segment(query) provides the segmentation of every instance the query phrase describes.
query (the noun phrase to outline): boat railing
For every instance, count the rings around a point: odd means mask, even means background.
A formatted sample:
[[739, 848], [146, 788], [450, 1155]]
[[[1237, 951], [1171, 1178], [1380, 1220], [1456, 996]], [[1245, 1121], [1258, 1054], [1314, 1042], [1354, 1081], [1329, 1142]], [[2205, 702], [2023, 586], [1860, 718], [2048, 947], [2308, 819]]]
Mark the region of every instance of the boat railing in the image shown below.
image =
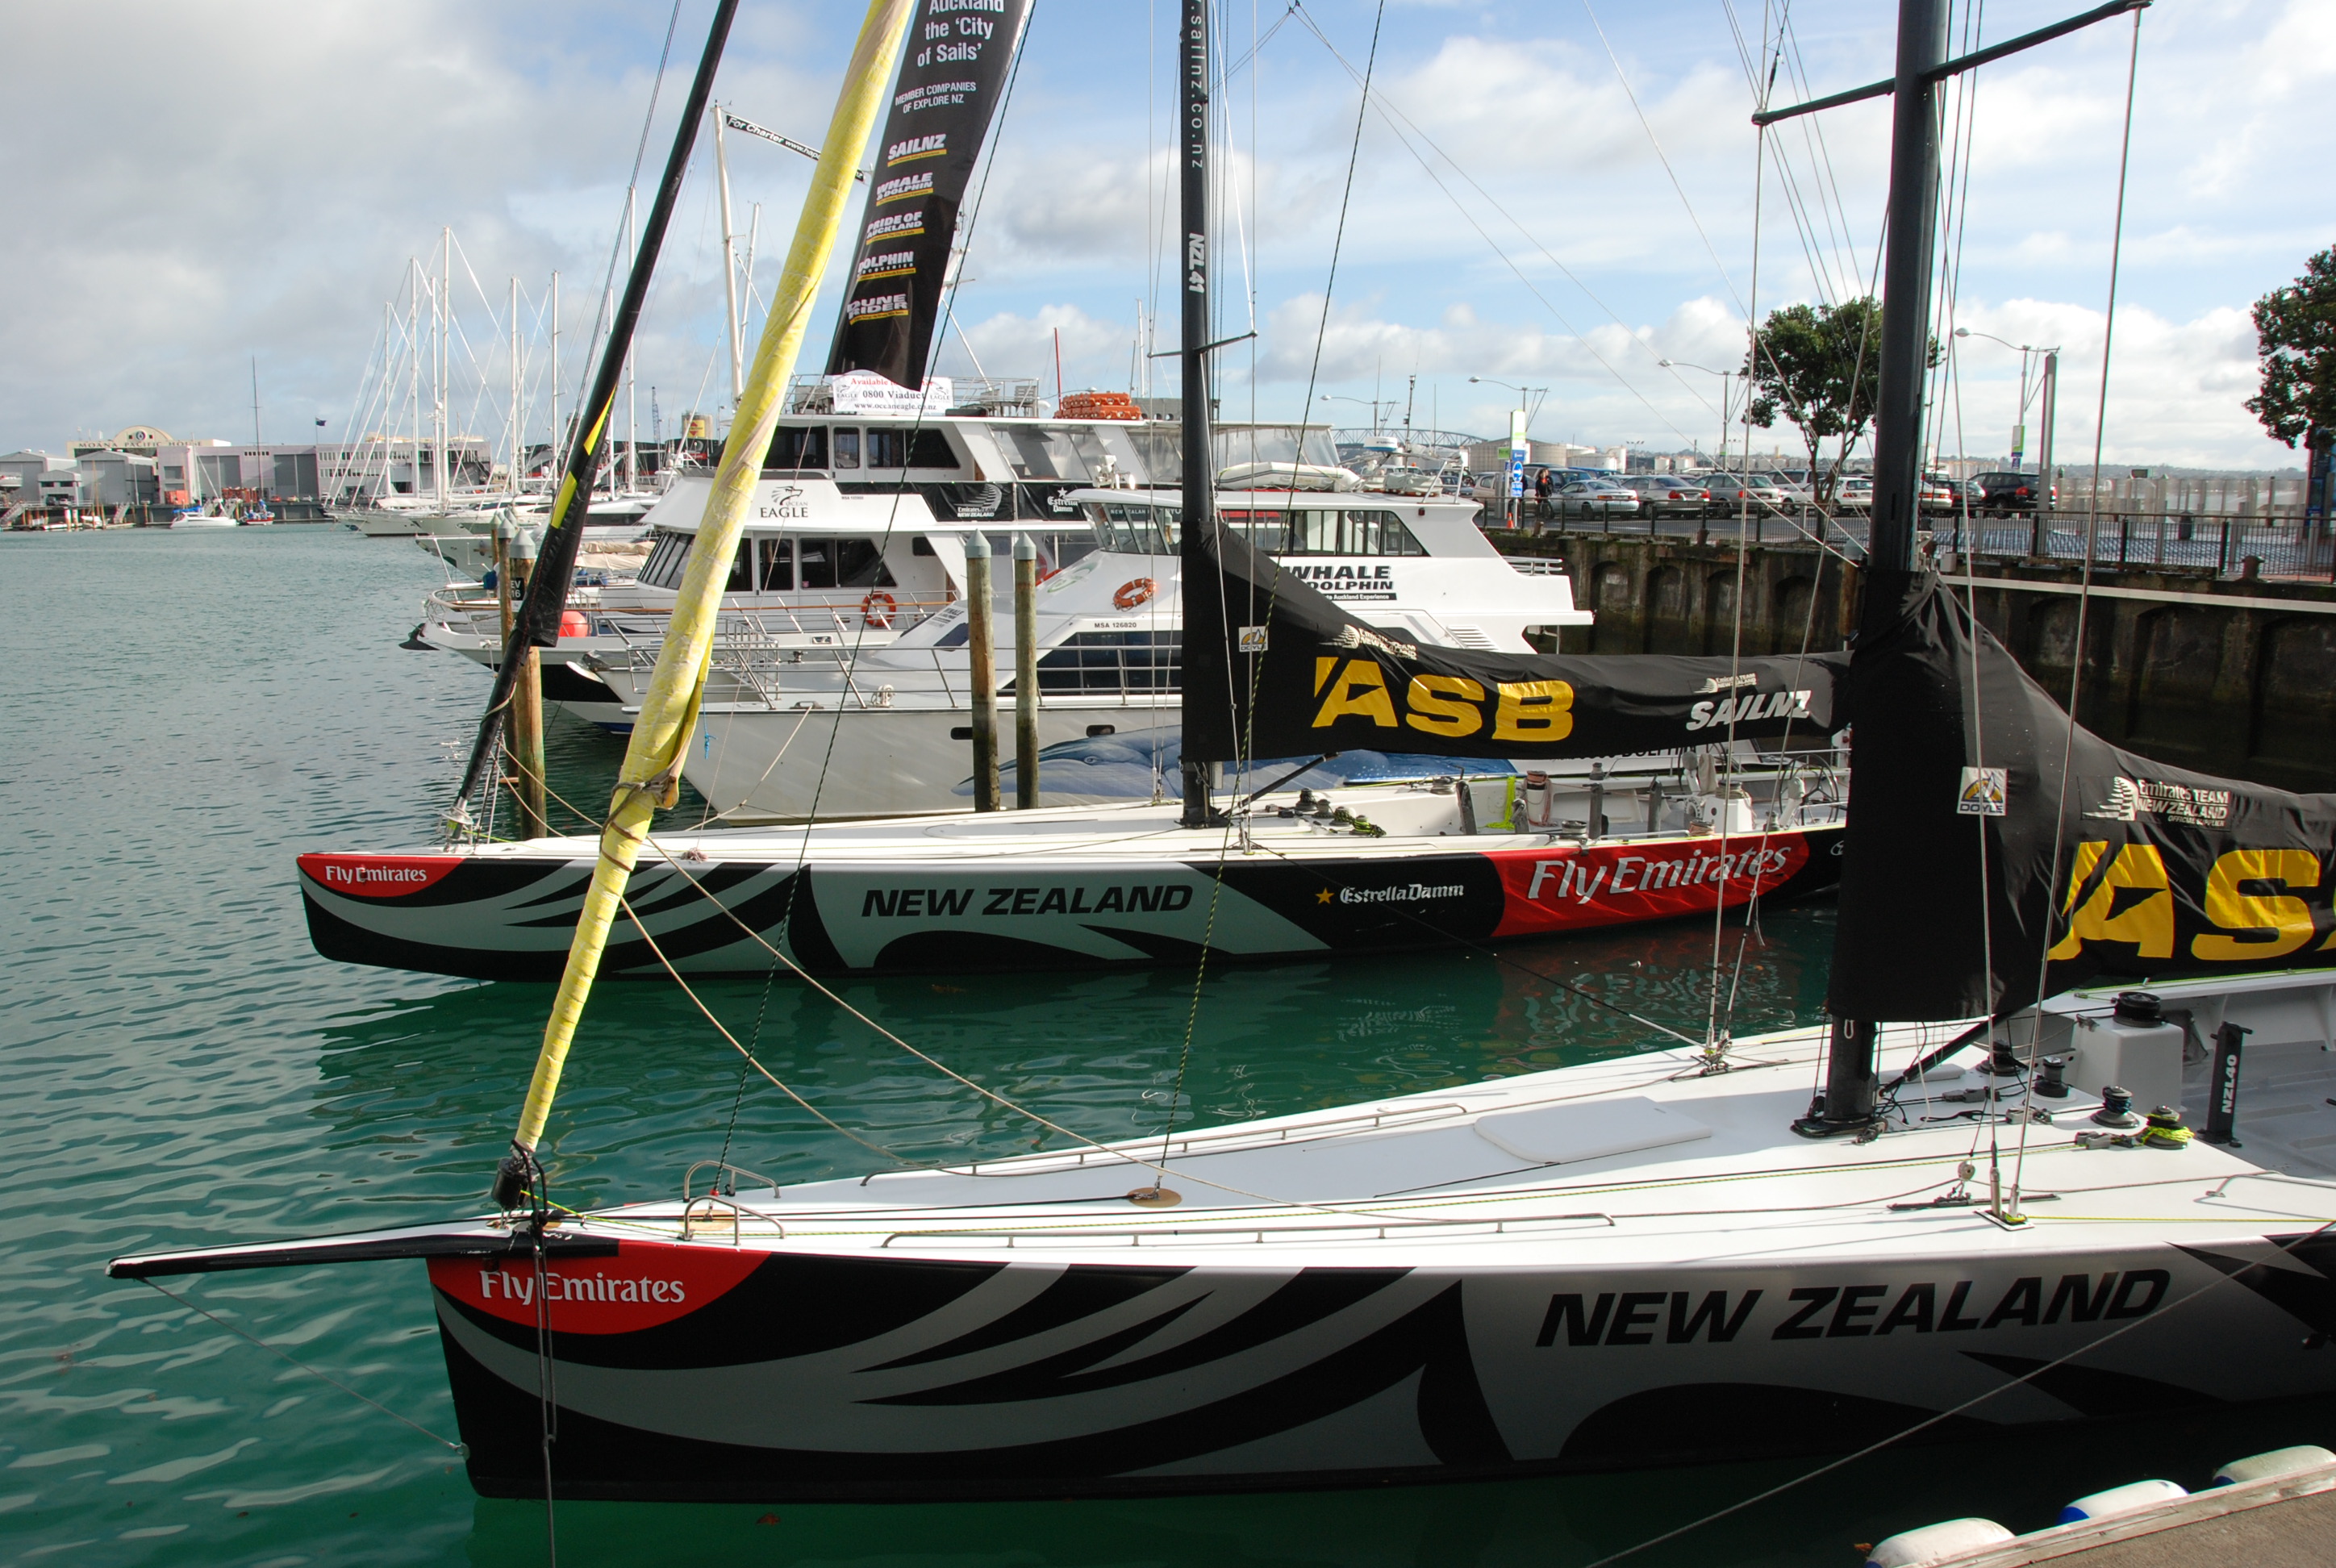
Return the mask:
[[[1193, 1222], [1162, 1226], [1136, 1222], [1089, 1225], [1002, 1221], [996, 1226], [892, 1231], [877, 1246], [888, 1251], [894, 1242], [998, 1243], [1012, 1251], [1019, 1242], [1045, 1245], [1095, 1242], [1137, 1246], [1181, 1242], [1189, 1244], [1241, 1242], [1258, 1245], [1338, 1240], [1386, 1240], [1389, 1234], [1431, 1232], [1441, 1238], [1508, 1235], [1534, 1226], [1594, 1224], [1616, 1229], [1615, 1218], [1603, 1211], [1572, 1213], [1492, 1217], [1393, 1214], [1330, 1219], [1309, 1224], [1292, 1220], [1261, 1226], [1254, 1217], [1226, 1215], [1226, 1223], [1212, 1225], [1198, 1215]], [[1190, 1177], [1192, 1185], [1206, 1185], [1204, 1178]]]

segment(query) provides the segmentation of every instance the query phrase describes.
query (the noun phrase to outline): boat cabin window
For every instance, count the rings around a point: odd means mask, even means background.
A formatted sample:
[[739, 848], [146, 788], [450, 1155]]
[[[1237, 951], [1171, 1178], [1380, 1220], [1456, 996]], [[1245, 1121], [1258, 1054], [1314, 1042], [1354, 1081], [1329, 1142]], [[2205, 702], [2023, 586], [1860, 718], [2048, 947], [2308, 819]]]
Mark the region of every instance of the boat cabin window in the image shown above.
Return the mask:
[[1428, 553], [1397, 514], [1386, 510], [1305, 510], [1288, 511], [1227, 511], [1220, 514], [1227, 529], [1242, 531], [1254, 547], [1272, 554], [1416, 557]]
[[942, 430], [931, 427], [839, 426], [781, 426], [775, 433], [764, 466], [773, 470], [846, 470], [920, 468], [959, 471], [965, 465]]
[[1088, 505], [1087, 509], [1098, 548], [1130, 555], [1173, 555], [1179, 550], [1179, 541], [1173, 531], [1181, 525], [1181, 510], [1111, 502]]
[[670, 589], [677, 587], [683, 562], [694, 541], [694, 535], [661, 529], [657, 531], [651, 552], [638, 576], [638, 580], [649, 586]]
[[890, 588], [897, 585], [885, 561], [878, 541], [871, 538], [817, 537], [796, 540], [799, 570], [798, 586], [804, 589], [847, 588]]
[[764, 538], [754, 541], [759, 567], [759, 581], [763, 591], [791, 591], [795, 588], [793, 540], [783, 538]]
[[797, 470], [824, 470], [828, 468], [828, 433], [825, 426], [793, 426], [781, 425], [775, 433], [764, 466], [767, 469]]
[[1181, 687], [1181, 631], [1089, 631], [1074, 634], [1038, 659], [1038, 681], [1041, 693], [1169, 692]]

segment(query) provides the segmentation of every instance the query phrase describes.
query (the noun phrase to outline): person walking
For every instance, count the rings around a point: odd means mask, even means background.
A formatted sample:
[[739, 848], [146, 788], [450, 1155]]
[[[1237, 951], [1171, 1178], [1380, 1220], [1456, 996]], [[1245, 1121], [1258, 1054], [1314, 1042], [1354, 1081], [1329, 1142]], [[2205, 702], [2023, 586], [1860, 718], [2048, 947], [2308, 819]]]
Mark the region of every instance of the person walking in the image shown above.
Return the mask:
[[[1545, 524], [1552, 515], [1552, 472], [1545, 467], [1540, 470], [1535, 478], [1533, 489], [1536, 501], [1536, 514], [1539, 523]], [[1543, 531], [1543, 528], [1537, 526], [1536, 532]]]

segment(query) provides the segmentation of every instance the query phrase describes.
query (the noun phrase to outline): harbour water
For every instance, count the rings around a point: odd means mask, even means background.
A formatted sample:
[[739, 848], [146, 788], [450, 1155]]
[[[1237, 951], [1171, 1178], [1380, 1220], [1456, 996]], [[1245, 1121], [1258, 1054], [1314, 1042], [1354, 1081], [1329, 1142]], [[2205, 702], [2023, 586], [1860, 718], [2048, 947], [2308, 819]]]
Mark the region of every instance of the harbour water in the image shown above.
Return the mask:
[[[541, 1505], [476, 1500], [447, 1446], [453, 1424], [421, 1265], [393, 1264], [163, 1282], [209, 1316], [102, 1271], [121, 1251], [412, 1223], [475, 1210], [517, 1107], [550, 991], [355, 969], [317, 959], [303, 932], [290, 857], [304, 847], [388, 847], [427, 840], [485, 689], [475, 667], [397, 648], [436, 566], [411, 547], [326, 530], [27, 535], [0, 541], [0, 666], [12, 678], [2, 800], [18, 831], [0, 879], [0, 1562], [209, 1564], [542, 1563]], [[1159, 1128], [1182, 1080], [1181, 1122], [1270, 1115], [1652, 1047], [1662, 1041], [1616, 1008], [1701, 1033], [1714, 934], [1705, 926], [1655, 929], [1524, 950], [1212, 973], [1197, 989], [1189, 970], [1084, 978], [953, 977], [848, 986], [852, 1004], [985, 1084], [1095, 1137]], [[1814, 1460], [1504, 1484], [1139, 1502], [900, 1506], [561, 1506], [559, 1556], [564, 1563], [1174, 1564], [1587, 1564], [1815, 1468]], [[2196, 1484], [2237, 1454], [2336, 1436], [2336, 1409], [2156, 1411], [2104, 1427], [1888, 1450], [1628, 1561], [1647, 1564], [1854, 1564], [1853, 1543], [1973, 1512], [2033, 1529], [2071, 1495], [2147, 1475]], [[599, 989], [579, 1039], [546, 1150], [557, 1199], [575, 1205], [673, 1193], [691, 1161], [721, 1154], [783, 1183], [870, 1169], [877, 1158], [759, 1084], [674, 988], [637, 982]], [[903, 1057], [833, 1006], [783, 979], [705, 986], [706, 1001], [777, 1072], [840, 1124], [908, 1161], [1029, 1148], [1032, 1129]], [[1724, 933], [1739, 1035], [1817, 1018], [1832, 915], [1814, 907]], [[604, 802], [618, 743], [563, 721], [550, 737], [554, 789], [579, 803]], [[325, 1371], [379, 1409], [253, 1346], [251, 1334]]]

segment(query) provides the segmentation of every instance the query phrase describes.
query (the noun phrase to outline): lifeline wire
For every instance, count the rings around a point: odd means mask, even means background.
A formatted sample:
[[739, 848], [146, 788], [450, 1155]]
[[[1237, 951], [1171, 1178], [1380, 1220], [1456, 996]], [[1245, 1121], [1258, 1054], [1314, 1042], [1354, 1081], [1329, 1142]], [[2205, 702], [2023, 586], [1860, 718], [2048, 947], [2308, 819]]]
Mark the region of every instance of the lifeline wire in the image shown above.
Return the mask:
[[219, 1317], [188, 1299], [180, 1296], [148, 1277], [139, 1281], [172, 1301], [323, 1381], [459, 1455], [468, 1456], [464, 1445], [452, 1441], [349, 1387], [333, 1377]]

